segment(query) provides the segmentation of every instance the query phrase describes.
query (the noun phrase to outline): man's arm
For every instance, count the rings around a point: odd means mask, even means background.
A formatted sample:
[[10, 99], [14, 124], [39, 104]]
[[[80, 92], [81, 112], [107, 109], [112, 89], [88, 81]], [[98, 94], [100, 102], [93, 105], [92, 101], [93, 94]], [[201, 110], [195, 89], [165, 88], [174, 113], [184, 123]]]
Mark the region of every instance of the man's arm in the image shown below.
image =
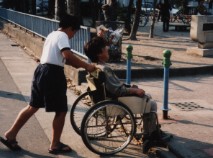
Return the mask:
[[90, 64], [87, 63], [83, 61], [73, 54], [73, 52], [67, 49], [65, 50], [64, 50], [61, 52], [63, 56], [66, 60], [66, 64], [72, 66], [76, 68], [81, 68], [79, 67], [86, 69], [86, 71], [91, 72], [95, 71], [95, 69], [96, 69], [94, 65]]

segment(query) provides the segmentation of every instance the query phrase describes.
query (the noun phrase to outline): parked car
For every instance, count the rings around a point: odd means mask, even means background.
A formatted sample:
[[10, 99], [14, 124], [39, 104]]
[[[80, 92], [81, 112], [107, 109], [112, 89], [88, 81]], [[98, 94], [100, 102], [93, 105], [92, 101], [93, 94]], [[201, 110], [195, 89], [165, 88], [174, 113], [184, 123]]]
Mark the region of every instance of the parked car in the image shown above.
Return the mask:
[[148, 3], [142, 3], [142, 5], [141, 10], [145, 12], [148, 12], [149, 13], [153, 11], [153, 4], [151, 3], [146, 2]]
[[[142, 11], [148, 13], [152, 12], [153, 10], [153, 3], [149, 2], [145, 2], [145, 4], [143, 1], [141, 8]], [[134, 2], [134, 8], [136, 8], [136, 2]]]

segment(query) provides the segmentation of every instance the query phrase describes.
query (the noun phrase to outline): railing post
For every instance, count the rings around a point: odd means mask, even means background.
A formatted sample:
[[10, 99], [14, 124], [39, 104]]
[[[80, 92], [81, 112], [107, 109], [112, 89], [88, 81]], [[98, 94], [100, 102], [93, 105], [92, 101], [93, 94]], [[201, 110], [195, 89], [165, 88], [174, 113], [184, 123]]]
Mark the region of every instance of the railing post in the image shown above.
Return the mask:
[[168, 109], [169, 111], [168, 106], [168, 91], [169, 75], [169, 68], [171, 64], [170, 58], [171, 56], [171, 51], [169, 50], [164, 50], [163, 52], [164, 60], [163, 58], [164, 72], [164, 92], [163, 105], [162, 109], [163, 111], [163, 119], [168, 119]]
[[126, 49], [127, 51], [126, 58], [127, 56], [127, 65], [126, 80], [126, 84], [129, 85], [131, 84], [131, 66], [132, 52], [133, 48], [132, 45], [128, 45]]

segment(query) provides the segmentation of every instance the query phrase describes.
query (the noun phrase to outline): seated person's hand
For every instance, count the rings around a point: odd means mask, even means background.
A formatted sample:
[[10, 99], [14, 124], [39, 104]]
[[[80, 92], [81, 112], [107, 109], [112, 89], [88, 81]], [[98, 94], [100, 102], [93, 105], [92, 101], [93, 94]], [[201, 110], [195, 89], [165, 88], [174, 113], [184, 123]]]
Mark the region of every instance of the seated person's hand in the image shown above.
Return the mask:
[[145, 91], [142, 89], [137, 88], [136, 91], [136, 95], [141, 96], [139, 97], [143, 97], [145, 95]]
[[139, 97], [143, 97], [145, 95], [145, 91], [143, 89], [135, 88], [131, 87], [129, 90], [130, 94], [133, 94], [139, 96]]
[[139, 88], [137, 87], [139, 86], [135, 85], [130, 86], [133, 88]]

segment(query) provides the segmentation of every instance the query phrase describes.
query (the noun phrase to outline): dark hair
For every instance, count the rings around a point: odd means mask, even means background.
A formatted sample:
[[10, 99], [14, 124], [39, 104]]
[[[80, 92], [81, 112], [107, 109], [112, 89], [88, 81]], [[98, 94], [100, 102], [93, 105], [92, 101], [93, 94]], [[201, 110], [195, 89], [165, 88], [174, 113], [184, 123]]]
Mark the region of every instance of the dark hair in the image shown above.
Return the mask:
[[66, 28], [71, 27], [73, 31], [74, 30], [79, 30], [80, 28], [80, 21], [78, 17], [77, 16], [73, 16], [68, 14], [63, 14], [60, 18], [59, 27], [64, 28]]
[[98, 55], [102, 53], [102, 50], [105, 46], [106, 48], [106, 43], [105, 39], [104, 39], [101, 37], [96, 36], [98, 37], [94, 37], [87, 43], [86, 44], [84, 47], [84, 51], [87, 57], [93, 62], [98, 62]]

